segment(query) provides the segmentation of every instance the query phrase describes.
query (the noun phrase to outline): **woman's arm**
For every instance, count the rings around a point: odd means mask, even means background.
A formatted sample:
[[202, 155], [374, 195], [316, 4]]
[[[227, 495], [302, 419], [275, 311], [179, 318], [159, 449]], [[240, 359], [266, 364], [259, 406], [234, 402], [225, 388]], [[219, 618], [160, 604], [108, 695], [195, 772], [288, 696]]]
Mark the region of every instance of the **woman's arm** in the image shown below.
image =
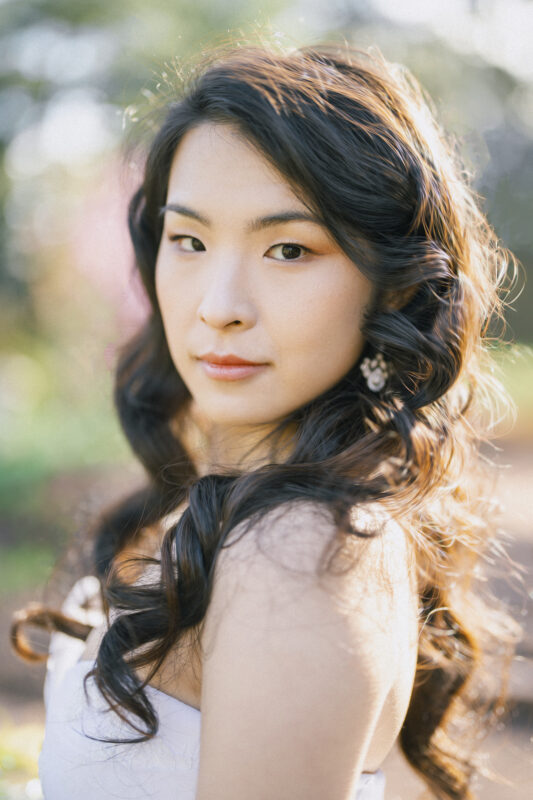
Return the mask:
[[319, 579], [312, 574], [326, 540], [334, 532], [332, 523], [309, 504], [298, 504], [282, 517], [270, 516], [235, 545], [220, 553], [214, 589], [203, 632], [202, 729], [197, 800], [351, 800], [375, 726], [392, 683], [396, 640], [390, 605], [383, 582], [376, 578], [376, 554], [382, 542], [356, 540], [353, 545], [360, 550], [360, 559], [352, 573]]

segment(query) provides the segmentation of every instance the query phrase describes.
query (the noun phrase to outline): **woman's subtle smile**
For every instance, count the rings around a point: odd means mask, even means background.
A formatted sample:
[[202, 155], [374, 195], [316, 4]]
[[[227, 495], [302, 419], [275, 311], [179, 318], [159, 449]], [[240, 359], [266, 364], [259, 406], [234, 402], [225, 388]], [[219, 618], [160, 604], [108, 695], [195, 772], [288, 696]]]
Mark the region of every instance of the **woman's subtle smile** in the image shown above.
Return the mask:
[[264, 370], [269, 366], [269, 362], [256, 362], [242, 358], [233, 354], [219, 355], [212, 353], [196, 357], [204, 370], [205, 374], [212, 379], [220, 381], [238, 381], [256, 375]]

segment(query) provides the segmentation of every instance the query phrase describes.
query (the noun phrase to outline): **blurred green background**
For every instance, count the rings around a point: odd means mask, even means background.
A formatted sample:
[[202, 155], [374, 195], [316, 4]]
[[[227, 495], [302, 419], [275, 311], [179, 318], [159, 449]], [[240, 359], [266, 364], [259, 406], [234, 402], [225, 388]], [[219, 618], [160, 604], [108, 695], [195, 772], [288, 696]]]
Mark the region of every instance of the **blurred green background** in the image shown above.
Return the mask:
[[[124, 159], [124, 141], [137, 135], [136, 129], [173, 58], [187, 58], [235, 35], [274, 37], [289, 45], [347, 40], [361, 47], [377, 45], [388, 60], [407, 64], [432, 97], [444, 127], [454, 136], [492, 226], [528, 272], [533, 259], [533, 2], [526, 0], [317, 0], [307, 2], [240, 0], [150, 0], [0, 0], [0, 577], [2, 656], [0, 660], [0, 797], [40, 797], [35, 777], [35, 757], [42, 733], [41, 670], [23, 666], [6, 652], [8, 623], [12, 610], [30, 599], [39, 599], [54, 563], [74, 536], [81, 548], [93, 513], [143, 479], [118, 428], [111, 402], [112, 371], [117, 347], [137, 328], [144, 314], [143, 299], [132, 271], [132, 253], [126, 229], [126, 203], [139, 178], [139, 164], [134, 153]], [[508, 337], [517, 348], [495, 353], [503, 378], [518, 406], [515, 428], [503, 425], [499, 442], [503, 462], [511, 464], [509, 491], [524, 486], [519, 497], [509, 494], [511, 529], [521, 531], [522, 560], [531, 557], [531, 536], [519, 512], [533, 475], [531, 452], [533, 433], [533, 290], [527, 282], [508, 315]], [[520, 797], [506, 789], [493, 797]], [[63, 560], [63, 571], [72, 576], [70, 562]], [[19, 743], [15, 731], [26, 730]]]

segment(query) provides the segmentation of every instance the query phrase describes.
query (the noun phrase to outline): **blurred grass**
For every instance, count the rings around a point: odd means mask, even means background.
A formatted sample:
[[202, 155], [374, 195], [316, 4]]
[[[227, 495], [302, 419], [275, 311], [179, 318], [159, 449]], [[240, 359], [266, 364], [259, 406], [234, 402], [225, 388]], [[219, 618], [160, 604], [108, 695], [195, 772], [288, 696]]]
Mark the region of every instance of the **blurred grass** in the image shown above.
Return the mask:
[[530, 346], [522, 345], [517, 345], [510, 348], [503, 348], [494, 352], [493, 356], [496, 367], [496, 376], [503, 384], [509, 393], [516, 407], [516, 420], [512, 426], [504, 423], [503, 430], [503, 436], [510, 442], [519, 442], [527, 446], [529, 439], [529, 446], [533, 445], [533, 350]]
[[[0, 460], [0, 512], [24, 506], [25, 510], [42, 504], [42, 485], [54, 475], [73, 470], [78, 470], [101, 464], [118, 463], [131, 459], [128, 447], [110, 408], [100, 409], [88, 409], [81, 413], [57, 406], [36, 415], [31, 426], [20, 431], [17, 437], [17, 444], [12, 453]], [[35, 431], [38, 431], [38, 445], [35, 444]]]
[[112, 406], [110, 380], [103, 379], [88, 387], [83, 397], [66, 398], [59, 392], [52, 391], [25, 414], [12, 413], [3, 434], [0, 461], [0, 514], [23, 509], [27, 512], [41, 508], [43, 503], [43, 488], [53, 476], [71, 471], [78, 471], [97, 465], [123, 462], [131, 459], [128, 445], [121, 431]]
[[529, 419], [533, 419], [533, 349], [530, 347], [523, 346], [517, 348], [515, 357], [512, 359], [503, 359], [502, 367], [504, 374], [504, 382], [513, 398], [517, 404], [519, 409], [519, 414], [524, 420]]
[[42, 745], [43, 733], [43, 726], [38, 723], [28, 723], [17, 726], [5, 711], [0, 719], [0, 797], [4, 800], [37, 800], [42, 797], [38, 777], [38, 756]]

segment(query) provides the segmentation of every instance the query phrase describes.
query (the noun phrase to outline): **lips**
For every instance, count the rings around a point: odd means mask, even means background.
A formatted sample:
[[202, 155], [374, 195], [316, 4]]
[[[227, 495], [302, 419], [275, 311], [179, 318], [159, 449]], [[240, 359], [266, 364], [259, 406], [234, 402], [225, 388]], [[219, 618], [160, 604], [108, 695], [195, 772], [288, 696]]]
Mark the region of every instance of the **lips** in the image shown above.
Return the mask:
[[256, 362], [245, 359], [232, 354], [222, 355], [211, 353], [207, 353], [207, 354], [197, 357], [202, 361], [213, 364], [229, 366], [261, 366], [266, 364], [266, 362]]
[[237, 381], [245, 378], [249, 378], [265, 370], [268, 366], [268, 362], [256, 362], [248, 360], [232, 354], [223, 354], [208, 353], [198, 357], [198, 360], [206, 376], [218, 381]]

